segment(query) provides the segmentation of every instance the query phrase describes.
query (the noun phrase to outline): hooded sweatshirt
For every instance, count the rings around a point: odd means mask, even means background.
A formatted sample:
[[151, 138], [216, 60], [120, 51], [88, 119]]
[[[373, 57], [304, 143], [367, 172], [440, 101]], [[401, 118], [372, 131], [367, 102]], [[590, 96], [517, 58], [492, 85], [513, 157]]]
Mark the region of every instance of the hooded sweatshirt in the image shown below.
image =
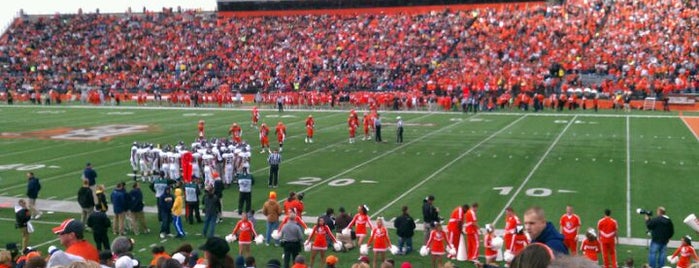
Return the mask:
[[172, 212], [173, 216], [181, 216], [183, 213], [184, 202], [182, 189], [178, 188], [176, 189], [175, 190], [175, 197], [172, 208]]

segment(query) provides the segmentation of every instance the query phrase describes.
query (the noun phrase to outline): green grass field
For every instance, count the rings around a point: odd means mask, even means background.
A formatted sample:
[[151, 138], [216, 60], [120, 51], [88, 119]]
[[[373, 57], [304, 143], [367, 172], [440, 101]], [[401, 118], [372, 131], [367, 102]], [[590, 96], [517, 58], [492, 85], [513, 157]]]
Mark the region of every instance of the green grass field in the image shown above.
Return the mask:
[[[646, 239], [643, 218], [633, 211], [639, 207], [652, 209], [659, 205], [665, 206], [675, 223], [675, 239], [694, 232], [681, 222], [685, 216], [696, 211], [697, 198], [692, 186], [699, 170], [697, 139], [677, 115], [637, 112], [630, 114], [609, 112], [572, 114], [494, 113], [482, 114], [383, 112], [385, 144], [359, 140], [354, 144], [347, 144], [346, 111], [304, 111], [279, 113], [269, 110], [261, 110], [262, 121], [270, 125], [282, 120], [287, 126], [289, 136], [284, 147], [278, 192], [281, 198], [290, 191], [305, 192], [306, 216], [319, 216], [326, 208], [343, 206], [353, 213], [358, 204], [368, 204], [372, 218], [380, 216], [390, 219], [399, 215], [401, 206], [407, 205], [416, 219], [421, 218], [421, 201], [427, 194], [434, 194], [442, 216], [447, 218], [454, 207], [464, 203], [479, 202], [480, 208], [478, 215], [480, 224], [495, 223], [497, 228], [503, 228], [504, 207], [512, 206], [520, 213], [530, 206], [542, 206], [555, 226], [566, 205], [572, 205], [583, 221], [583, 229], [595, 226], [605, 208], [610, 208], [620, 227], [619, 237]], [[195, 139], [197, 120], [206, 119], [207, 136], [225, 137], [231, 123], [238, 122], [244, 127], [243, 137], [253, 145], [252, 171], [257, 180], [253, 193], [253, 203], [258, 210], [268, 195], [266, 154], [260, 154], [256, 130], [249, 127], [250, 110], [105, 108], [83, 107], [20, 107], [0, 106], [2, 117], [0, 147], [0, 196], [23, 197], [26, 189], [25, 172], [32, 170], [42, 181], [41, 199], [75, 202], [81, 173], [86, 162], [91, 162], [99, 174], [98, 182], [112, 188], [117, 182], [130, 180], [129, 149], [133, 141], [168, 144]], [[99, 134], [100, 129], [88, 129], [113, 124], [148, 126], [143, 131], [99, 141], [57, 140], [49, 137], [71, 130], [83, 138]], [[30, 243], [45, 247], [57, 243], [49, 228], [66, 218], [79, 216], [56, 212], [41, 219]], [[164, 243], [167, 249], [173, 249], [184, 241], [171, 239], [163, 242], [155, 234], [136, 236], [141, 260], [150, 260], [147, 248], [153, 243]], [[13, 230], [11, 204], [2, 204], [0, 232], [7, 231], [0, 244], [19, 241], [19, 235]], [[632, 255], [639, 264], [645, 262], [646, 249], [642, 246], [622, 245], [619, 252], [620, 261]], [[316, 136], [313, 144], [304, 144], [304, 121], [310, 112], [316, 119]], [[282, 253], [280, 248], [253, 247], [254, 254], [261, 263]], [[406, 124], [405, 143], [395, 144], [394, 122], [397, 115], [402, 116]], [[237, 190], [229, 189], [224, 194], [224, 211], [237, 207]], [[396, 256], [397, 261], [409, 260], [419, 267], [429, 267], [429, 260], [415, 254], [411, 256]], [[195, 235], [202, 227], [185, 225], [189, 242], [196, 245], [203, 243], [203, 238]], [[219, 235], [224, 236], [233, 226], [233, 218], [216, 228]], [[338, 253], [341, 261], [356, 259], [358, 252]], [[151, 230], [157, 230], [156, 216], [150, 215]], [[152, 206], [156, 201], [147, 193], [146, 204]], [[422, 235], [417, 234], [414, 242], [418, 249]], [[258, 223], [257, 232], [264, 232], [264, 226]]]

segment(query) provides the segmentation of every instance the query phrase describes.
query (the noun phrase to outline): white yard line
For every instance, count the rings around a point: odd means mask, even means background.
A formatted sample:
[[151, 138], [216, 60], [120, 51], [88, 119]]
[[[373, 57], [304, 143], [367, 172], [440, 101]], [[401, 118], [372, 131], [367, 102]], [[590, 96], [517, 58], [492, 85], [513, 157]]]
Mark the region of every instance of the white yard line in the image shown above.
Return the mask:
[[429, 133], [411, 141], [398, 146], [375, 157], [354, 166], [344, 171], [326, 179], [308, 187], [298, 192], [306, 192], [319, 186], [324, 185], [328, 182], [362, 167], [379, 159], [391, 154], [396, 151], [433, 135], [441, 132], [449, 128], [451, 128], [461, 123], [467, 121], [457, 121], [452, 124], [438, 130]]
[[626, 213], [627, 211], [626, 219], [627, 233], [626, 237], [631, 237], [631, 157], [630, 148], [631, 144], [630, 139], [631, 141], [630, 128], [630, 118], [626, 116], [626, 134], [627, 138], [626, 149], [626, 172], [627, 176], [626, 181]]
[[439, 174], [446, 169], [450, 167], [464, 157], [483, 144], [487, 142], [504, 131], [517, 123], [528, 116], [525, 113], [524, 115], [515, 120], [503, 128], [495, 132], [466, 151], [425, 178], [417, 184], [412, 187], [396, 198], [380, 209], [375, 212], [371, 217], [374, 217], [382, 212], [418, 188]]
[[522, 190], [527, 183], [533, 176], [548, 155], [553, 149], [557, 144], [564, 134], [569, 128], [574, 123], [578, 116], [576, 115], [571, 119], [563, 130], [559, 134], [556, 138], [548, 148], [535, 165], [524, 180], [513, 194], [506, 204], [500, 211], [498, 215], [492, 223], [493, 224], [497, 223], [499, 219], [503, 216], [506, 208], [510, 206], [517, 196]]

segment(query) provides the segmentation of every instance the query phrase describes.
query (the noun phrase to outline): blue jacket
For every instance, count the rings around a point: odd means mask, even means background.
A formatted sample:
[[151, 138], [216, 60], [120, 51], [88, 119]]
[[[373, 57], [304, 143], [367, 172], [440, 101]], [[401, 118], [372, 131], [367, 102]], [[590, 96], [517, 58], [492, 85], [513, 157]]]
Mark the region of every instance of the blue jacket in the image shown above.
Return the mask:
[[173, 207], [174, 198], [172, 194], [170, 193], [169, 188], [158, 198], [158, 208], [160, 213], [171, 213], [172, 205]]
[[133, 212], [142, 212], [144, 208], [143, 198], [143, 194], [140, 188], [135, 188], [130, 191], [129, 194], [130, 199], [129, 204], [129, 210]]
[[539, 236], [533, 239], [532, 243], [537, 242], [545, 244], [550, 248], [557, 254], [563, 254], [567, 255], [569, 254], [568, 250], [563, 243], [563, 237], [555, 228], [551, 222], [547, 222], [546, 226]]
[[91, 168], [85, 168], [84, 172], [83, 173], [83, 177], [88, 180], [89, 184], [89, 186], [94, 186], [96, 183], [97, 173]]
[[125, 212], [129, 209], [129, 204], [126, 191], [122, 188], [123, 189], [115, 189], [111, 194], [111, 202], [113, 206], [113, 211], [116, 215], [117, 214]]
[[32, 176], [32, 177], [29, 178], [27, 186], [27, 197], [31, 199], [37, 199], [41, 186], [38, 178]]

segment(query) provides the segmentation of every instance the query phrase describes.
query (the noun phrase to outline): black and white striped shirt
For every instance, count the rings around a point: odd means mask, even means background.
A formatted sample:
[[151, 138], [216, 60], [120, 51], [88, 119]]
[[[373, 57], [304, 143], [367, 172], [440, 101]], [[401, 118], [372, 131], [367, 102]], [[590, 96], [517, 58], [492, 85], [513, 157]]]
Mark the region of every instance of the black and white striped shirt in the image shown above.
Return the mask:
[[268, 160], [267, 160], [270, 165], [279, 165], [281, 162], [281, 155], [278, 153], [273, 153], [269, 155]]

